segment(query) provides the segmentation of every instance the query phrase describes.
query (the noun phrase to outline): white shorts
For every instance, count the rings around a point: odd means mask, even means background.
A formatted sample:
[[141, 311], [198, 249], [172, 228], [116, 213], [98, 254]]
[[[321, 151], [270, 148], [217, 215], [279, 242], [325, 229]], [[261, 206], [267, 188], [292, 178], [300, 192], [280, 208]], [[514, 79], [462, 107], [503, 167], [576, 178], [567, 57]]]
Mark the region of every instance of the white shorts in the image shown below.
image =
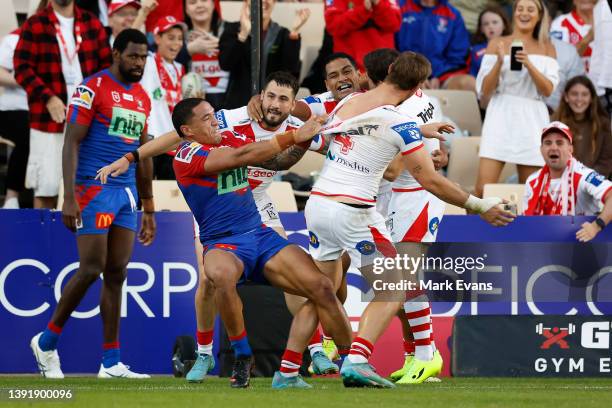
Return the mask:
[[445, 209], [445, 202], [423, 189], [417, 191], [403, 192], [394, 191], [389, 206], [388, 225], [393, 242], [435, 242], [439, 225], [443, 217]]
[[377, 211], [383, 216], [383, 218], [387, 219], [388, 215], [388, 210], [390, 202], [392, 195], [392, 191], [390, 190], [387, 192], [385, 192], [377, 196], [376, 207]]
[[44, 132], [34, 129], [30, 129], [30, 147], [25, 180], [25, 187], [34, 189], [34, 197], [53, 197], [58, 195], [62, 174], [62, 150], [64, 142], [64, 133], [52, 133]]
[[377, 211], [375, 207], [367, 208], [356, 208], [319, 196], [311, 195], [305, 207], [305, 216], [310, 239], [309, 246], [309, 252], [314, 259], [320, 261], [327, 261], [339, 259], [343, 251], [347, 251], [351, 258], [351, 265], [358, 268], [362, 266], [362, 257], [373, 255], [377, 250], [385, 256], [395, 256], [395, 249], [391, 242], [391, 237], [386, 227], [384, 218]]
[[275, 207], [271, 199], [266, 193], [261, 194], [255, 202], [261, 218], [263, 224], [271, 228], [278, 228], [283, 229], [278, 212]]

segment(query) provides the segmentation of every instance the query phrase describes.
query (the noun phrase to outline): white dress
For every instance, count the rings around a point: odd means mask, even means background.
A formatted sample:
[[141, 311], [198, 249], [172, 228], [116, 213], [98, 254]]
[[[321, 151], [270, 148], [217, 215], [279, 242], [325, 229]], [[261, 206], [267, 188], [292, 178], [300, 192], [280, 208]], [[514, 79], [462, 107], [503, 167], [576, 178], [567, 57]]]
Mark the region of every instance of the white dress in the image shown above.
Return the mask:
[[[534, 83], [525, 67], [520, 71], [510, 71], [510, 56], [505, 56], [500, 75], [498, 86], [488, 105], [485, 120], [483, 126], [480, 150], [480, 157], [488, 158], [505, 162], [533, 166], [543, 166], [544, 162], [539, 149], [541, 131], [550, 121], [549, 114], [543, 98], [538, 92]], [[530, 62], [557, 87], [559, 80], [559, 66], [555, 58], [542, 55], [529, 55]], [[497, 60], [497, 55], [486, 54], [483, 59], [477, 78], [477, 91], [480, 97], [484, 79], [494, 66]]]

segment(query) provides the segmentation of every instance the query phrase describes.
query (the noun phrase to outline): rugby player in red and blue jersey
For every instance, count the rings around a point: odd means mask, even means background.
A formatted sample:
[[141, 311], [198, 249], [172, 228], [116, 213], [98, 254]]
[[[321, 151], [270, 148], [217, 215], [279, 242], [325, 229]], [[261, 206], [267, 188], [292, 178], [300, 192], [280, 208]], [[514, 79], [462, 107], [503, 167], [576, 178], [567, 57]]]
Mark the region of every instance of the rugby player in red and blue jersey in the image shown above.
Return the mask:
[[[190, 98], [179, 102], [173, 113], [173, 123], [178, 135], [185, 140], [178, 148], [174, 161], [174, 168], [178, 184], [199, 225], [204, 252], [203, 260], [205, 273], [215, 288], [215, 300], [234, 350], [235, 358], [231, 383], [232, 387], [245, 387], [249, 385], [252, 353], [248, 343], [242, 312], [242, 304], [236, 290], [236, 285], [247, 281], [270, 284], [285, 291], [308, 299], [294, 316], [286, 349], [282, 358], [280, 370], [276, 373], [272, 384], [274, 388], [310, 388], [298, 374], [302, 361], [302, 354], [318, 322], [317, 315], [326, 331], [333, 337], [340, 350], [347, 353], [351, 337], [350, 325], [340, 303], [336, 297], [332, 282], [319, 271], [309, 256], [297, 246], [291, 244], [270, 228], [263, 226], [249, 186], [247, 169], [249, 165], [278, 170], [285, 168], [303, 154], [305, 148], [296, 145], [308, 141], [318, 132], [322, 118], [313, 117], [298, 129], [276, 134], [269, 140], [255, 142], [253, 138], [230, 131], [219, 132], [217, 119], [212, 106], [202, 99]], [[139, 156], [144, 157], [165, 152], [176, 136], [168, 133], [139, 149]], [[126, 170], [127, 160], [122, 159], [98, 171], [103, 182], [110, 176], [122, 174]]]
[[148, 375], [133, 372], [121, 362], [118, 338], [122, 290], [137, 228], [136, 204], [140, 193], [144, 211], [139, 239], [145, 246], [152, 242], [155, 232], [151, 180], [152, 168], [151, 159], [141, 161], [137, 168], [131, 165], [127, 172], [104, 185], [95, 179], [97, 169], [124, 155], [135, 158], [133, 151], [146, 141], [150, 101], [146, 93], [138, 83], [142, 76], [147, 54], [147, 39], [140, 31], [128, 29], [120, 33], [114, 42], [112, 66], [87, 78], [77, 88], [72, 97], [67, 117], [68, 123], [63, 151], [64, 202], [62, 219], [65, 225], [76, 234], [80, 265], [78, 270], [65, 286], [60, 300], [46, 329], [32, 338], [31, 345], [42, 376], [49, 378], [63, 378], [57, 351], [57, 344], [63, 327], [92, 284], [103, 274], [100, 307], [104, 338], [102, 364], [98, 373], [98, 378], [149, 378]]

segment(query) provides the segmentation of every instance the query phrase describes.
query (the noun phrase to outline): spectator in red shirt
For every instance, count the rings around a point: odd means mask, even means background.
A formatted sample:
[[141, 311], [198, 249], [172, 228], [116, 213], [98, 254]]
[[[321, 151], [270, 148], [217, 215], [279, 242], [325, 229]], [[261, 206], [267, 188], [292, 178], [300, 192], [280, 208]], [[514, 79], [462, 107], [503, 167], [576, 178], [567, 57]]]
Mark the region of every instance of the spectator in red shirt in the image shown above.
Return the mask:
[[325, 14], [326, 29], [333, 38], [333, 52], [344, 52], [352, 56], [356, 61], [360, 70], [364, 72], [363, 57], [371, 51], [381, 48], [395, 48], [394, 35], [401, 27], [401, 14], [395, 0], [327, 0]]
[[34, 204], [36, 208], [55, 208], [61, 176], [61, 155], [68, 97], [83, 79], [109, 66], [111, 62], [111, 53], [106, 33], [100, 22], [94, 15], [75, 6], [73, 0], [51, 0], [49, 6], [33, 15], [24, 23], [14, 55], [15, 79], [27, 92], [30, 115], [30, 151], [26, 173], [26, 188], [33, 188], [35, 197]]

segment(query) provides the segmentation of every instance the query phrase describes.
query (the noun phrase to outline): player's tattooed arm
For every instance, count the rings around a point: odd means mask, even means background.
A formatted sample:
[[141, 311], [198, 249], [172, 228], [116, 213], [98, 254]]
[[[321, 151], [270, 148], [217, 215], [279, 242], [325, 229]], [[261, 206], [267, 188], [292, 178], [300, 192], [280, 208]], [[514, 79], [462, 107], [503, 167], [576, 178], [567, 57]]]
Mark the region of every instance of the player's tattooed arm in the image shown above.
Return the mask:
[[288, 169], [298, 162], [304, 155], [306, 152], [308, 150], [298, 145], [294, 145], [279, 153], [272, 158], [262, 163], [258, 166], [266, 169], [279, 171]]

